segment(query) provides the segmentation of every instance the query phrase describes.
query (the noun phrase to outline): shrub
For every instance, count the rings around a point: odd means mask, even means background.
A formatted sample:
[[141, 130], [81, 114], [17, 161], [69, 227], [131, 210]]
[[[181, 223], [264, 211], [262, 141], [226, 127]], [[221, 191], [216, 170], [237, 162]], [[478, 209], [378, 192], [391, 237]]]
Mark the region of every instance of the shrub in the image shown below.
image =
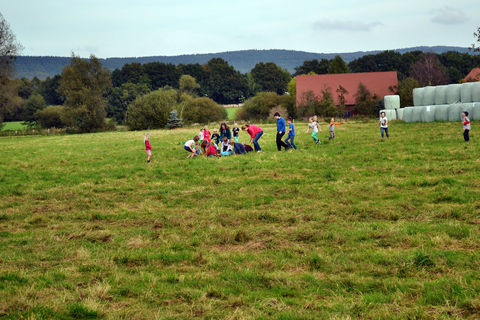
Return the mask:
[[278, 113], [284, 118], [286, 118], [288, 117], [288, 113], [286, 109], [280, 106], [276, 106], [271, 109], [269, 114], [269, 118], [273, 118], [275, 113], [279, 112]]
[[137, 98], [128, 107], [126, 117], [126, 123], [131, 130], [137, 130], [159, 128], [163, 128], [167, 123], [170, 111], [177, 108], [179, 103], [178, 92], [174, 89], [162, 88]]
[[297, 109], [298, 115], [303, 117], [307, 117], [315, 115], [330, 117], [330, 116], [334, 116], [339, 112], [335, 106], [333, 98], [331, 93], [328, 89], [324, 89], [321, 93], [321, 98], [313, 93], [313, 91], [308, 91], [302, 94], [301, 101]]
[[219, 121], [224, 119], [227, 117], [227, 113], [224, 107], [218, 104], [210, 98], [204, 97], [193, 99], [187, 102], [183, 110], [182, 114], [183, 120], [187, 123], [206, 123], [214, 121]]
[[248, 119], [248, 115], [245, 108], [243, 107], [239, 108], [236, 110], [234, 119], [236, 120], [234, 121], [247, 121]]
[[255, 96], [251, 98], [246, 101], [244, 107], [246, 111], [248, 119], [260, 120], [267, 119], [269, 115], [271, 109], [279, 104], [279, 94], [272, 92], [260, 92]]
[[53, 127], [58, 128], [63, 128], [67, 126], [68, 119], [65, 107], [61, 106], [48, 106], [42, 110], [35, 112], [34, 116], [37, 120], [39, 125], [44, 128], [49, 128]]
[[36, 112], [45, 108], [46, 107], [46, 103], [43, 97], [39, 94], [35, 94], [33, 95], [32, 95], [26, 100], [23, 114], [22, 115], [22, 120], [26, 122], [30, 123], [30, 125], [34, 125], [36, 121], [37, 120], [35, 116]]

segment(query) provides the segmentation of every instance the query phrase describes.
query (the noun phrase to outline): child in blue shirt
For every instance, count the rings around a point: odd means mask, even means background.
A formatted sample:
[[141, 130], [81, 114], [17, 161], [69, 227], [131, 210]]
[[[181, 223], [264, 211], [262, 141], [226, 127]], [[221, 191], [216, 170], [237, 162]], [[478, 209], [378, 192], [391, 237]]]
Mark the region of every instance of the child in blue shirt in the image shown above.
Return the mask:
[[287, 120], [288, 128], [288, 136], [285, 141], [285, 143], [291, 148], [293, 147], [296, 151], [297, 149], [297, 148], [295, 144], [294, 145], [295, 131], [293, 123], [293, 120], [290, 116]]

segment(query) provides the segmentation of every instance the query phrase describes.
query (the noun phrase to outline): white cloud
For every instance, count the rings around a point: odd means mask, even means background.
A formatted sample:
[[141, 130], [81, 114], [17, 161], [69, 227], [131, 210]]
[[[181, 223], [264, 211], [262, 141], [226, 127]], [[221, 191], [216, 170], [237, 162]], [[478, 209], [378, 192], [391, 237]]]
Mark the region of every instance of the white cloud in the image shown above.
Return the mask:
[[462, 10], [447, 6], [437, 9], [432, 11], [433, 16], [431, 21], [435, 23], [447, 25], [460, 24], [465, 22], [468, 18], [466, 14]]
[[369, 31], [375, 27], [383, 25], [382, 23], [377, 21], [373, 22], [349, 21], [334, 20], [328, 19], [323, 19], [325, 20], [320, 20], [313, 23], [313, 27], [317, 30], [330, 30], [353, 31], [357, 31], [362, 32]]

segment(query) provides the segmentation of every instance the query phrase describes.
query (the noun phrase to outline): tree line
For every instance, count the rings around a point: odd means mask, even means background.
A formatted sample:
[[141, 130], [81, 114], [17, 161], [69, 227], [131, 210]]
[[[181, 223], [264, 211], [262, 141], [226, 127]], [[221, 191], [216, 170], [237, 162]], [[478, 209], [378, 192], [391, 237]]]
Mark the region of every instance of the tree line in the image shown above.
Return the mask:
[[[318, 74], [387, 71], [398, 71], [399, 85], [391, 90], [401, 95], [402, 106], [412, 105], [412, 90], [416, 87], [460, 82], [471, 69], [480, 65], [480, 56], [453, 52], [438, 54], [417, 51], [401, 54], [394, 51], [386, 51], [373, 55], [366, 55], [347, 64], [339, 55], [331, 59], [308, 60], [296, 68], [293, 75], [272, 62], [259, 63], [247, 73], [242, 74], [221, 58], [214, 58], [203, 64], [173, 64], [154, 62], [143, 64], [131, 63], [111, 72], [93, 55], [87, 61], [73, 55], [69, 65], [64, 67], [61, 74], [42, 81], [38, 79], [12, 79], [12, 61], [21, 49], [4, 19], [0, 15], [0, 50], [2, 66], [0, 76], [0, 121], [24, 121], [32, 125], [67, 127], [80, 132], [89, 132], [111, 128], [115, 124], [126, 124], [135, 129], [165, 125], [164, 117], [153, 123], [146, 120], [150, 118], [141, 112], [151, 113], [155, 103], [169, 105], [160, 112], [165, 115], [175, 107], [189, 122], [202, 122], [208, 114], [212, 121], [224, 116], [218, 104], [236, 104], [245, 102], [245, 106], [237, 115], [238, 119], [259, 119], [267, 117], [273, 108], [278, 108], [292, 117], [308, 115], [313, 112], [322, 115], [338, 114], [345, 107], [342, 98], [347, 92], [339, 88], [332, 88], [335, 92], [327, 90], [309, 93], [299, 99], [301, 103], [297, 105], [295, 76], [305, 74]], [[355, 111], [361, 114], [373, 114], [380, 106], [375, 95], [361, 84], [355, 94], [357, 105]], [[338, 95], [341, 106], [334, 106], [333, 95]], [[141, 125], [134, 117], [146, 119]]]

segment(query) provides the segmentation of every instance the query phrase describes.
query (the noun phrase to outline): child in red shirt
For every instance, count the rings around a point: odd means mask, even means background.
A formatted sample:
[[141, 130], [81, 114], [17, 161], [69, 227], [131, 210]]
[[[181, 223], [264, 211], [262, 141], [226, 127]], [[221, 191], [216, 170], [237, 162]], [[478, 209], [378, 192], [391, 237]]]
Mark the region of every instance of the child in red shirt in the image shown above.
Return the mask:
[[144, 139], [146, 150], [147, 156], [147, 163], [150, 163], [151, 159], [151, 154], [152, 156], [151, 150], [152, 148], [149, 141], [150, 137], [150, 134], [148, 133], [146, 133]]
[[208, 126], [205, 126], [204, 129], [204, 140], [207, 140], [209, 142], [211, 141], [210, 134], [210, 132]]
[[212, 140], [209, 144], [207, 151], [207, 157], [210, 157], [217, 156], [217, 150], [214, 142]]

